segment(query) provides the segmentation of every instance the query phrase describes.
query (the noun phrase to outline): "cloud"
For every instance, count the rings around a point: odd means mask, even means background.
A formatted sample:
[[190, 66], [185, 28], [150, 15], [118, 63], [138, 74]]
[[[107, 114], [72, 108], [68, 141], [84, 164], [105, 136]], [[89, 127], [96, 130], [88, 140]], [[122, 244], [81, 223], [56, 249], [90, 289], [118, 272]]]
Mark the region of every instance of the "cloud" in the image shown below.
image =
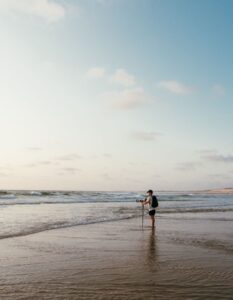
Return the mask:
[[82, 158], [80, 155], [73, 153], [71, 154], [69, 154], [61, 156], [57, 158], [58, 160], [67, 161], [71, 161]]
[[110, 77], [110, 82], [118, 84], [123, 86], [126, 87], [134, 86], [136, 82], [135, 77], [127, 72], [125, 69], [117, 69], [114, 74]]
[[33, 162], [25, 164], [24, 165], [25, 167], [32, 168], [39, 166], [44, 166], [53, 165], [57, 165], [60, 163], [52, 160], [40, 160], [42, 161]]
[[202, 158], [203, 158], [210, 161], [216, 162], [229, 163], [233, 163], [233, 155], [224, 155], [215, 153], [211, 153], [209, 154], [203, 155]]
[[134, 76], [128, 73], [125, 69], [121, 68], [116, 70], [113, 75], [109, 76], [105, 76], [105, 69], [100, 67], [96, 67], [89, 69], [86, 73], [86, 77], [91, 78], [100, 78], [104, 77], [108, 79], [107, 83], [112, 83], [117, 84], [121, 86], [114, 90], [103, 93], [100, 97], [106, 101], [113, 108], [121, 110], [125, 110], [132, 109], [144, 104], [149, 101], [149, 96], [145, 92], [143, 88], [135, 86], [136, 80]]
[[7, 177], [8, 175], [8, 174], [4, 172], [0, 172], [0, 177]]
[[197, 169], [197, 167], [203, 166], [202, 165], [202, 163], [200, 162], [184, 162], [182, 163], [178, 163], [176, 169], [182, 171], [193, 171]]
[[104, 173], [103, 175], [102, 173], [102, 177], [106, 180], [111, 180], [112, 178], [108, 173]]
[[149, 98], [142, 88], [136, 88], [132, 89], [126, 89], [122, 91], [115, 91], [107, 92], [103, 94], [103, 98], [110, 103], [111, 106], [116, 109], [123, 110], [127, 110], [136, 108], [148, 102]]
[[223, 86], [218, 84], [215, 84], [212, 89], [212, 90], [214, 94], [214, 95], [219, 96], [224, 96], [225, 94], [225, 90]]
[[217, 162], [228, 163], [232, 163], [233, 161], [233, 155], [229, 154], [230, 155], [226, 155], [218, 153], [218, 151], [211, 149], [205, 149], [207, 150], [203, 150], [199, 151], [201, 158], [208, 161]]
[[33, 167], [33, 165], [43, 166], [54, 165], [58, 165], [59, 163], [55, 161], [49, 160], [41, 160], [43, 161], [39, 161], [35, 163], [28, 164], [27, 166], [29, 167]]
[[137, 131], [139, 132], [135, 132], [131, 133], [131, 137], [137, 140], [150, 141], [154, 141], [157, 137], [161, 135], [160, 133], [156, 132], [149, 132]]
[[37, 163], [40, 165], [50, 165], [53, 163], [50, 161], [41, 161]]
[[169, 91], [170, 92], [176, 94], [185, 95], [190, 94], [194, 92], [194, 90], [193, 88], [182, 83], [174, 80], [169, 80], [171, 81], [162, 81], [158, 82], [157, 86], [160, 88], [162, 88]]
[[213, 178], [222, 179], [229, 179], [233, 177], [231, 176], [230, 176], [227, 174], [222, 174], [218, 173], [220, 174], [209, 174], [208, 176]]
[[86, 77], [96, 79], [103, 78], [105, 74], [105, 69], [100, 67], [92, 67], [94, 68], [90, 68], [86, 73]]
[[112, 155], [108, 153], [104, 153], [103, 156], [103, 157], [107, 158], [111, 158], [112, 156]]
[[105, 5], [108, 4], [112, 4], [114, 0], [97, 0], [97, 4], [98, 3]]
[[17, 12], [29, 15], [40, 17], [44, 19], [49, 22], [55, 22], [65, 17], [66, 12], [65, 7], [53, 0], [0, 0], [0, 11], [11, 12]]
[[66, 167], [61, 169], [63, 170], [63, 171], [74, 174], [78, 171], [80, 171], [80, 169], [79, 168], [71, 167]]
[[28, 150], [33, 151], [39, 151], [43, 149], [40, 147], [27, 147]]
[[34, 163], [29, 163], [24, 165], [26, 166], [24, 167], [28, 167], [31, 168], [36, 167], [36, 164]]
[[215, 154], [217, 153], [217, 151], [213, 149], [205, 149], [197, 151], [201, 156], [203, 156]]

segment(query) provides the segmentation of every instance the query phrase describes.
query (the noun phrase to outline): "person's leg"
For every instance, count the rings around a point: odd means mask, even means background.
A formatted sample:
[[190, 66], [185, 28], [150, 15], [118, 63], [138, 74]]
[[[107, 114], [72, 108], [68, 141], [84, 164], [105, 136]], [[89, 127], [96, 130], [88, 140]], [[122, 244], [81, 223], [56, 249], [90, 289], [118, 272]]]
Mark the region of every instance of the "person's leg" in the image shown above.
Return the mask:
[[152, 224], [152, 228], [154, 228], [155, 222], [155, 211], [153, 210], [151, 211], [149, 211], [149, 213], [151, 220]]
[[155, 224], [155, 216], [153, 214], [151, 217], [152, 225], [153, 228]]

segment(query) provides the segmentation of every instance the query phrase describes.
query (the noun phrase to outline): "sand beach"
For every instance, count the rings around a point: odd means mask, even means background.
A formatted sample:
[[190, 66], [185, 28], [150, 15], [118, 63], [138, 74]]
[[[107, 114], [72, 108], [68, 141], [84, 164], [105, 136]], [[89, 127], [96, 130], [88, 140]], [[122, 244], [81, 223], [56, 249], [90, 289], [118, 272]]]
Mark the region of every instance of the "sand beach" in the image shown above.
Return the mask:
[[147, 217], [142, 231], [140, 218], [79, 226], [46, 231], [35, 234], [1, 240], [0, 275], [0, 299], [90, 299], [216, 299], [232, 299], [233, 291], [233, 252], [231, 222], [217, 222], [191, 219], [185, 221], [175, 218], [158, 217], [155, 231], [150, 228]]

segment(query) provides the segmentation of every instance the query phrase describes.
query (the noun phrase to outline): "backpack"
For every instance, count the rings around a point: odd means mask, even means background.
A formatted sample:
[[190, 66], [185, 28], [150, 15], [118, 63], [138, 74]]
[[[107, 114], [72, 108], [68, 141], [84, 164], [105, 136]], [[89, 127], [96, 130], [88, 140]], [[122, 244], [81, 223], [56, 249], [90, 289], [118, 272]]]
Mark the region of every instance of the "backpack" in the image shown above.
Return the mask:
[[152, 205], [150, 205], [154, 208], [158, 207], [159, 203], [158, 205], [158, 200], [156, 196], [153, 195], [152, 198]]

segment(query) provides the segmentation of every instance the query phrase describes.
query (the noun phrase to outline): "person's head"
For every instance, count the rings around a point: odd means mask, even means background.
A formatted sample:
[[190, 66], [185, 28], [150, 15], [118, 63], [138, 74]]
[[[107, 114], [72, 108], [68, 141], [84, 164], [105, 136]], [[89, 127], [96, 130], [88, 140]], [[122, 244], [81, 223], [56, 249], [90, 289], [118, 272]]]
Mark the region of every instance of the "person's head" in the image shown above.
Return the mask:
[[147, 192], [148, 195], [151, 196], [153, 195], [153, 190], [149, 189]]

